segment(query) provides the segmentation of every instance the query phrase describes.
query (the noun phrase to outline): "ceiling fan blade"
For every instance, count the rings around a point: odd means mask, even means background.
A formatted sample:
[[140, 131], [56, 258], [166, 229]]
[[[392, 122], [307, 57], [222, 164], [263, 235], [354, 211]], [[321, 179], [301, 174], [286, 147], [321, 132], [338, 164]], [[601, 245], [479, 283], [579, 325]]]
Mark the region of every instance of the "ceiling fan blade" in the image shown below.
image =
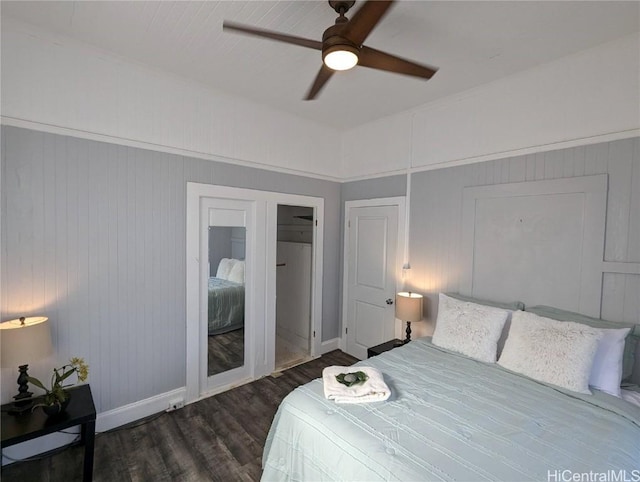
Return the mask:
[[360, 66], [402, 74], [426, 79], [430, 79], [439, 69], [423, 65], [374, 49], [362, 45], [359, 54], [358, 65]]
[[369, 0], [355, 12], [340, 34], [358, 46], [361, 46], [370, 33], [383, 17], [394, 2], [393, 0]]
[[223, 21], [223, 30], [230, 30], [254, 36], [265, 38], [309, 48], [317, 50], [322, 50], [322, 42], [318, 41], [267, 30], [257, 28], [232, 22]]
[[313, 100], [331, 77], [333, 75], [334, 71], [323, 64], [321, 68], [316, 77], [312, 86], [309, 90], [304, 100]]

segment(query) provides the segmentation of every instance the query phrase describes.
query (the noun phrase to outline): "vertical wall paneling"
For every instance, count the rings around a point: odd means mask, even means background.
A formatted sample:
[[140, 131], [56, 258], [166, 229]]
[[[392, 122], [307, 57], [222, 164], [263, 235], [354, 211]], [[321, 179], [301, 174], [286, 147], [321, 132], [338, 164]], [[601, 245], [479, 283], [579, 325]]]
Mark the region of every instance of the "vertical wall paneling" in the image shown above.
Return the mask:
[[609, 159], [610, 166], [609, 173], [609, 186], [610, 190], [607, 217], [607, 238], [605, 248], [605, 261], [627, 261], [627, 252], [631, 204], [630, 203], [631, 197], [633, 162], [633, 153], [634, 139], [627, 139], [610, 144]]
[[[34, 376], [48, 376], [51, 368], [73, 356], [85, 357], [90, 366], [90, 380], [99, 413], [107, 411], [185, 386], [186, 355], [185, 292], [186, 181], [191, 181], [321, 197], [325, 199], [325, 255], [323, 265], [323, 337], [330, 340], [338, 335], [340, 185], [334, 182], [274, 172], [23, 129], [2, 126], [2, 307], [1, 320], [23, 315], [43, 314], [50, 317], [56, 354], [53, 359], [35, 363], [30, 371]], [[6, 383], [2, 386], [3, 402], [14, 394], [14, 385]]]
[[640, 175], [640, 142], [640, 138], [635, 138], [633, 144], [633, 154], [631, 184], [629, 204], [630, 204], [629, 215], [627, 252], [626, 261], [631, 262], [636, 262], [640, 263]]
[[[460, 240], [462, 225], [461, 206], [463, 189], [468, 187], [606, 174], [608, 179], [605, 248], [601, 260], [603, 274], [601, 316], [612, 320], [640, 322], [640, 208], [640, 137], [546, 152], [533, 153], [522, 156], [467, 165], [412, 173], [411, 219], [410, 228], [411, 275], [407, 280], [407, 288], [426, 294], [425, 314], [428, 320], [436, 319], [437, 293], [443, 291], [460, 291], [465, 268], [462, 264]], [[343, 193], [358, 193], [354, 183], [343, 183]], [[415, 324], [418, 335], [429, 332], [433, 325]], [[376, 180], [377, 185], [393, 185], [396, 181], [391, 177]], [[526, 302], [527, 292], [519, 297]]]
[[602, 317], [606, 319], [617, 320], [629, 322], [640, 323], [640, 295], [640, 274], [605, 273], [603, 280]]

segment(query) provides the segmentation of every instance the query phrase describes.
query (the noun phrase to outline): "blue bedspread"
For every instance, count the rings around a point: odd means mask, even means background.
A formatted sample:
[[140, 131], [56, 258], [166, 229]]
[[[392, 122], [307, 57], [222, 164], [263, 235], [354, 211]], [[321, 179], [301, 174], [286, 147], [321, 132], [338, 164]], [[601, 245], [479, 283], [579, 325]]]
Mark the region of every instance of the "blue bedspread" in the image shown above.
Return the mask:
[[244, 327], [245, 297], [244, 285], [215, 277], [210, 277], [208, 284], [208, 335], [220, 334], [240, 328]]
[[389, 401], [358, 405], [338, 405], [324, 398], [321, 378], [295, 389], [281, 404], [270, 429], [263, 455], [263, 480], [321, 480], [488, 481], [561, 480], [569, 474], [618, 472], [624, 470], [628, 480], [640, 480], [640, 408], [602, 392], [590, 396], [577, 394], [540, 383], [506, 370], [494, 364], [485, 364], [434, 346], [426, 339], [418, 339], [405, 346], [357, 364], [378, 367], [393, 393]]

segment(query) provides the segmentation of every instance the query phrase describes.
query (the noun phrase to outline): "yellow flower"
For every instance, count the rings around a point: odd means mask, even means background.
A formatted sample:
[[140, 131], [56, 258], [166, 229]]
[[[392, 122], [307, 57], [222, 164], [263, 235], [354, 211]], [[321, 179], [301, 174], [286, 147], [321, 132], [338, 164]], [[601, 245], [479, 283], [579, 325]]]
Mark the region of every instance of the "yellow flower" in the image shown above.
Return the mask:
[[86, 380], [89, 372], [89, 366], [85, 363], [83, 358], [74, 357], [70, 359], [70, 364], [73, 366], [77, 373], [78, 380], [82, 382]]
[[51, 380], [51, 388], [47, 388], [41, 381], [33, 377], [28, 377], [29, 382], [45, 391], [44, 405], [61, 404], [67, 399], [68, 395], [65, 388], [74, 385], [74, 383], [63, 384], [75, 371], [78, 381], [83, 382], [88, 378], [89, 368], [83, 358], [74, 357], [69, 360], [70, 363], [59, 368], [54, 368]]

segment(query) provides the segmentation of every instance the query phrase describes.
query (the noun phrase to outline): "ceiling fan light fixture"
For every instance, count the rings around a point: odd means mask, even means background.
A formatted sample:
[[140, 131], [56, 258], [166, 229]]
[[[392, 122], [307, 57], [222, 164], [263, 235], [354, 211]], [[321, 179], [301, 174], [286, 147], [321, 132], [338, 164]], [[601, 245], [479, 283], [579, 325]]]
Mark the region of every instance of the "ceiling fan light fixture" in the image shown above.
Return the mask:
[[348, 70], [356, 66], [358, 62], [358, 52], [356, 48], [348, 45], [336, 45], [324, 51], [323, 60], [327, 67], [333, 70], [340, 71]]
[[437, 69], [362, 45], [371, 32], [378, 24], [396, 0], [371, 0], [361, 1], [362, 5], [350, 20], [345, 15], [355, 3], [355, 0], [329, 0], [329, 6], [339, 14], [334, 25], [328, 27], [323, 33], [321, 42], [319, 41], [232, 22], [223, 21], [223, 29], [321, 51], [323, 63], [304, 99], [313, 100], [336, 71], [346, 71], [359, 64], [368, 68], [402, 74], [428, 80], [436, 73]]

